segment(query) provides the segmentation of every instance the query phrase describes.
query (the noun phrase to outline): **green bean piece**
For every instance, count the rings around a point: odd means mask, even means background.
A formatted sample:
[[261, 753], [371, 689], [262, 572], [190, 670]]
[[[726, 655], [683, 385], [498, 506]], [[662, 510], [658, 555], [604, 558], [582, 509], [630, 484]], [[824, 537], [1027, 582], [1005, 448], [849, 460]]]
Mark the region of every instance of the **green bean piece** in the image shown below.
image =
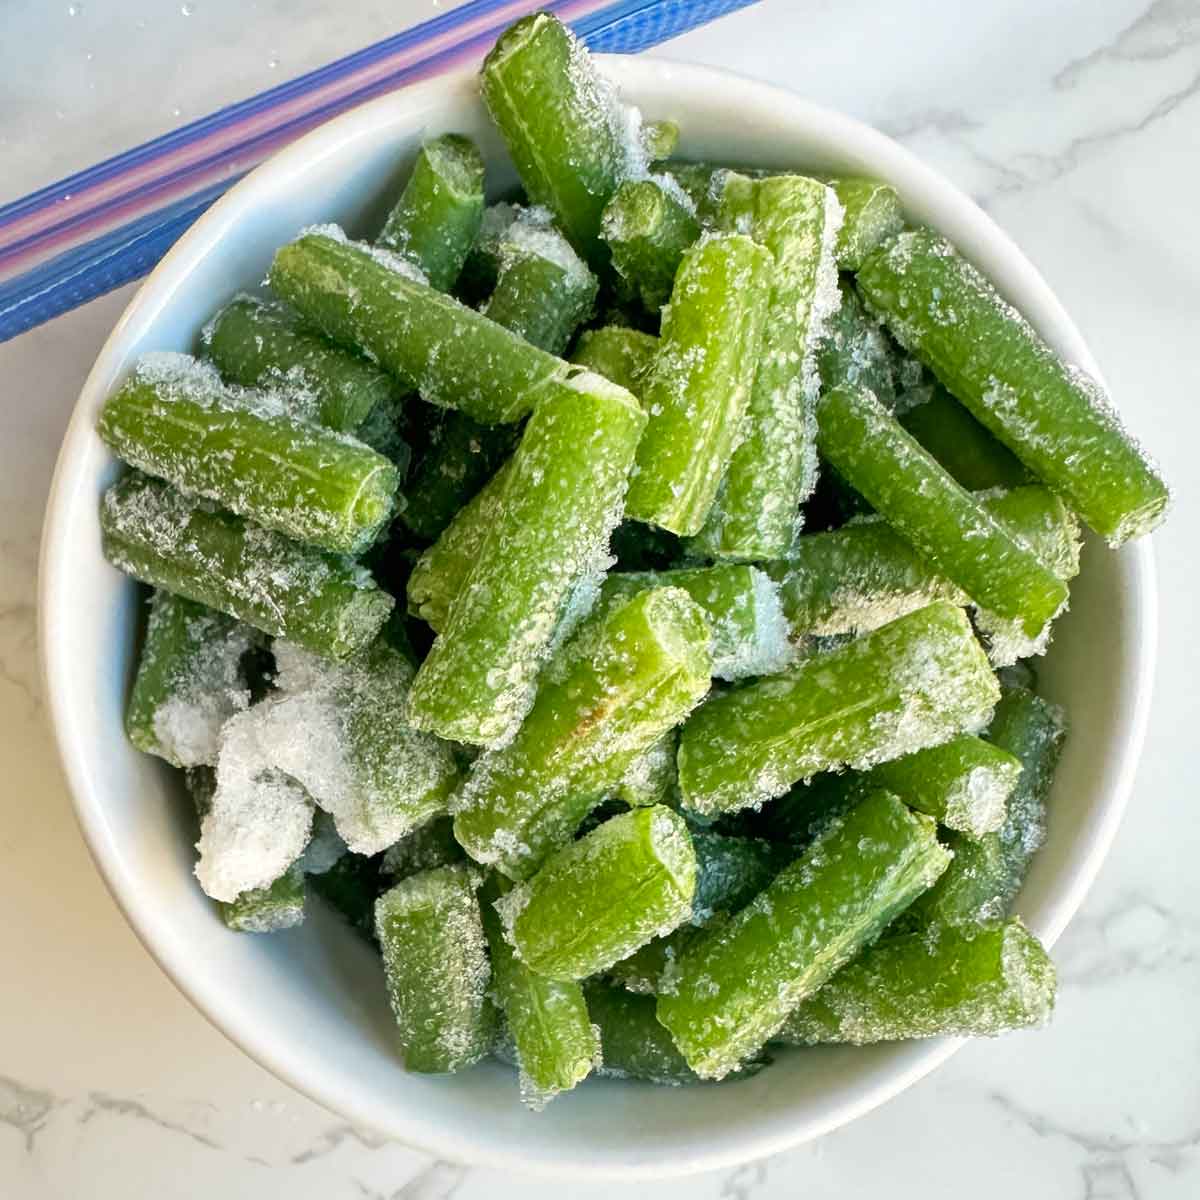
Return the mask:
[[750, 396], [744, 439], [734, 452], [714, 504], [693, 546], [704, 556], [747, 561], [767, 559], [785, 554], [801, 524], [800, 505], [815, 488], [817, 473], [815, 408], [819, 383], [815, 356], [827, 316], [839, 301], [834, 243], [839, 212], [833, 193], [819, 181], [795, 175], [754, 180], [730, 172], [724, 184], [719, 220], [725, 227], [749, 233], [772, 254], [773, 268], [761, 348]]
[[1125, 430], [1101, 385], [1079, 368], [1063, 361], [975, 267], [962, 258], [945, 239], [928, 230], [900, 234], [868, 257], [856, 279], [868, 304], [879, 313], [902, 346], [928, 366], [949, 391], [1044, 483], [1063, 497], [1081, 518], [1114, 547], [1149, 531], [1164, 518], [1170, 495], [1157, 470]]
[[437, 633], [445, 627], [451, 605], [474, 564], [499, 512], [510, 472], [507, 464], [500, 468], [450, 522], [433, 545], [423, 552], [412, 569], [406, 587], [409, 613], [426, 621]]
[[535, 348], [518, 336], [470, 308], [428, 286], [405, 261], [386, 252], [347, 241], [335, 226], [325, 231], [308, 232], [278, 251], [269, 272], [270, 286], [308, 321], [339, 344], [360, 349], [428, 402], [441, 407], [456, 408], [485, 425], [521, 420], [570, 370], [564, 362]]
[[963, 926], [992, 925], [1002, 920], [1009, 912], [1023, 882], [1032, 858], [1044, 840], [1046, 802], [1066, 732], [1063, 711], [1023, 688], [1005, 688], [986, 738], [994, 745], [1014, 755], [1023, 765], [1017, 786], [1009, 796], [1005, 820], [999, 830], [972, 841], [958, 834], [948, 838], [956, 859], [941, 881], [904, 918], [923, 925], [947, 924]]
[[670, 975], [675, 963], [688, 945], [700, 935], [702, 927], [685, 923], [664, 936], [655, 938], [605, 971], [606, 977], [626, 990], [641, 995], [656, 995]]
[[944, 743], [880, 764], [865, 774], [862, 781], [865, 786], [881, 787], [898, 795], [911, 807], [933, 817], [942, 825], [974, 839], [997, 830], [1003, 825], [1008, 799], [1016, 787], [1022, 771], [1021, 761], [1001, 748], [970, 734], [963, 734]]
[[450, 866], [423, 871], [399, 882], [378, 898], [375, 908], [376, 933], [381, 946], [388, 993], [398, 1029], [399, 1044], [407, 1070], [424, 1073], [451, 1073], [471, 1065], [489, 1054], [495, 1031], [495, 1014], [487, 995], [490, 979], [487, 945], [471, 872], [463, 866]]
[[[881, 326], [867, 311], [852, 284], [843, 277], [839, 282], [840, 305], [829, 314], [816, 356], [822, 390], [843, 386], [868, 388], [885, 407], [894, 408], [896, 403], [896, 353]], [[941, 460], [935, 450], [927, 446]]]
[[498, 905], [516, 954], [533, 972], [563, 981], [583, 979], [612, 965], [657, 935], [668, 933], [689, 917], [695, 885], [696, 863], [687, 826], [678, 814], [662, 805], [615, 815], [587, 835], [556, 852], [528, 882], [516, 886]]
[[485, 315], [545, 352], [560, 356], [566, 349], [577, 326], [591, 314], [598, 290], [598, 281], [564, 237], [552, 226], [541, 226], [517, 220], [499, 240], [496, 284], [483, 310]]
[[435, 817], [395, 842], [384, 852], [380, 865], [382, 873], [396, 880], [402, 879], [421, 871], [436, 867], [449, 866], [464, 861], [466, 856], [454, 837], [452, 818], [448, 815]]
[[837, 241], [837, 257], [839, 268], [848, 271], [858, 271], [869, 253], [903, 228], [904, 222], [898, 195], [891, 186], [875, 179], [849, 176], [832, 178], [828, 181], [844, 210], [844, 217]]
[[397, 645], [390, 627], [368, 647], [353, 657], [334, 663], [281, 640], [274, 643], [277, 694], [253, 711], [260, 714], [258, 740], [273, 765], [298, 781], [321, 807], [333, 816], [338, 832], [352, 852], [368, 855], [380, 852], [446, 810], [459, 776], [450, 747], [430, 734], [413, 729], [403, 718], [404, 699], [415, 674], [411, 661]]
[[493, 993], [515, 1047], [522, 1102], [537, 1112], [558, 1094], [571, 1090], [587, 1076], [599, 1058], [601, 1049], [598, 1031], [591, 1021], [582, 988], [578, 982], [553, 980], [534, 973], [514, 954], [493, 903], [507, 889], [493, 880], [480, 894], [483, 922], [490, 952]]
[[691, 918], [693, 925], [707, 925], [717, 913], [736, 913], [764, 889], [794, 855], [790, 850], [760, 839], [727, 836], [704, 830], [693, 830], [692, 837], [697, 863], [697, 879]]
[[583, 986], [590, 1018], [599, 1029], [603, 1061], [596, 1073], [602, 1076], [643, 1080], [660, 1085], [675, 1086], [702, 1082], [675, 1045], [670, 1034], [656, 1019], [654, 997], [645, 995], [636, 995], [622, 988], [592, 981]]
[[705, 520], [740, 436], [753, 380], [770, 291], [771, 253], [741, 234], [709, 235], [685, 252], [664, 319], [659, 351], [642, 396], [649, 420], [638, 449], [637, 466], [629, 487], [627, 514], [680, 535], [696, 534]]
[[540, 208], [528, 208], [504, 201], [500, 201], [485, 208], [478, 234], [468, 254], [455, 291], [465, 303], [475, 306], [483, 303], [495, 288], [499, 269], [499, 249], [501, 240], [516, 221], [529, 221], [543, 227], [553, 226], [553, 216], [548, 210]]
[[635, 757], [626, 769], [614, 791], [614, 798], [632, 808], [661, 804], [672, 804], [676, 801], [677, 781], [677, 732], [673, 729], [665, 733], [647, 749]]
[[467, 138], [457, 134], [443, 134], [424, 143], [416, 156], [413, 169], [397, 203], [376, 240], [382, 248], [405, 257], [423, 272], [432, 288], [445, 292], [453, 287], [479, 231], [484, 207], [484, 164], [477, 147]]
[[797, 780], [848, 765], [861, 769], [943, 741], [988, 717], [1000, 691], [962, 609], [936, 601], [842, 647], [803, 661], [781, 673], [716, 696], [696, 711], [682, 729], [678, 762], [683, 806], [706, 817], [756, 805], [783, 794]]
[[641, 128], [641, 143], [643, 154], [648, 163], [668, 158], [673, 154], [678, 143], [680, 132], [678, 124], [670, 119], [645, 122]]
[[447, 620], [418, 672], [408, 699], [412, 724], [456, 741], [486, 745], [511, 737], [532, 702], [535, 678], [573, 586], [602, 567], [609, 536], [619, 517], [621, 499], [645, 418], [634, 396], [591, 372], [573, 377], [541, 401], [529, 419], [510, 466], [496, 514], [471, 569], [451, 604]]
[[675, 277], [684, 253], [700, 236], [700, 226], [689, 206], [663, 182], [649, 178], [623, 181], [605, 207], [601, 224], [601, 234], [609, 246], [614, 267], [628, 292], [639, 297], [643, 306], [650, 312], [657, 312], [670, 298]]
[[605, 265], [604, 248], [598, 237], [603, 209], [641, 149], [625, 145], [623, 114], [613, 88], [600, 75], [583, 45], [563, 23], [548, 13], [534, 13], [515, 22], [504, 32], [483, 62], [480, 87], [485, 104], [502, 135], [531, 202], [548, 207], [577, 251], [597, 269]]
[[1001, 443], [939, 384], [929, 389], [929, 399], [904, 410], [898, 416], [901, 425], [964, 487], [972, 491], [1014, 487], [1030, 482], [1030, 475], [1013, 454]]
[[405, 527], [420, 538], [432, 541], [438, 538], [464, 507], [496, 472], [515, 447], [518, 433], [513, 425], [486, 426], [459, 412], [449, 412], [433, 432], [433, 440], [417, 467], [406, 490], [407, 503], [400, 518]]
[[679, 588], [646, 590], [598, 619], [593, 633], [578, 635], [582, 645], [563, 653], [544, 676], [530, 712], [510, 742], [478, 759], [456, 804], [455, 837], [476, 861], [493, 866], [513, 879], [533, 874], [550, 853], [569, 842], [581, 820], [620, 780], [632, 762], [683, 719], [707, 691], [710, 665], [708, 624], [700, 608]]
[[265, 527], [328, 550], [357, 553], [369, 546], [392, 514], [400, 476], [391, 463], [356, 440], [290, 417], [281, 401], [264, 393], [236, 392], [226, 387], [212, 367], [178, 353], [143, 355], [130, 378], [106, 401], [97, 424], [99, 435], [118, 457], [143, 471], [165, 479], [190, 494], [205, 497]]
[[596, 372], [634, 394], [640, 396], [658, 348], [658, 339], [649, 334], [621, 326], [609, 326], [597, 329], [585, 331], [580, 337], [570, 357], [571, 362]]
[[264, 642], [260, 635], [235, 619], [160, 589], [152, 596], [146, 631], [125, 715], [125, 729], [131, 743], [141, 751], [159, 756], [179, 768], [216, 764], [219, 729], [231, 715], [250, 706], [251, 695], [242, 662], [247, 653]]
[[[970, 602], [965, 593], [919, 554], [886, 522], [873, 515], [831, 531], [804, 535], [796, 540], [787, 559], [765, 565], [765, 570], [780, 583], [781, 602], [794, 639], [864, 633], [940, 598], [963, 606]], [[1040, 485], [1025, 485], [1004, 493], [977, 493], [975, 499], [1023, 545], [1030, 549], [1048, 569], [1065, 582], [1078, 573], [1079, 531], [1073, 518], [1059, 499]], [[993, 618], [989, 624], [989, 654], [997, 663], [1015, 653], [1039, 649], [1025, 645], [1013, 621], [1007, 630]]]
[[[355, 438], [389, 460], [396, 467], [399, 478], [403, 481], [407, 477], [412, 458], [412, 451], [404, 436], [408, 421], [407, 406], [412, 397], [403, 397], [397, 389], [392, 395], [381, 398], [354, 433]], [[396, 505], [402, 515], [405, 510], [405, 503]]]
[[307, 328], [284, 307], [243, 293], [229, 302], [202, 331], [202, 348], [228, 382], [278, 393], [295, 415], [339, 432], [356, 433], [379, 403], [397, 398], [398, 388], [391, 376], [369, 361], [339, 347]]
[[911, 812], [892, 795], [881, 791], [867, 797], [829, 827], [740, 912], [701, 935], [683, 954], [657, 1001], [657, 1014], [694, 1070], [703, 1077], [719, 1079], [764, 1045], [781, 1027], [790, 1011], [818, 990], [939, 877], [952, 856], [937, 842], [933, 820]]
[[219, 903], [221, 918], [228, 928], [237, 932], [256, 933], [271, 933], [294, 927], [302, 923], [305, 915], [306, 883], [305, 871], [297, 864], [292, 865], [274, 882], [265, 887], [242, 893], [232, 901]]
[[788, 665], [795, 656], [788, 639], [788, 627], [775, 583], [760, 569], [745, 564], [720, 564], [712, 567], [682, 568], [659, 571], [609, 573], [601, 587], [597, 604], [598, 608], [651, 587], [681, 587], [703, 609], [712, 627], [712, 675], [732, 681], [755, 675], [773, 674]]
[[974, 934], [951, 928], [886, 937], [842, 970], [790, 1014], [775, 1040], [796, 1044], [847, 1043], [855, 1045], [938, 1036], [995, 1036], [1010, 1030], [1045, 1024], [1053, 1008], [1056, 990], [1056, 969], [1043, 947], [1018, 919]]
[[717, 167], [708, 162], [671, 161], [654, 163], [654, 171], [672, 179], [689, 198], [702, 225], [707, 228], [715, 224], [720, 203], [720, 191], [726, 169]]
[[334, 658], [343, 658], [370, 644], [386, 620], [395, 601], [375, 585], [368, 571], [351, 560], [307, 547], [178, 493], [167, 484], [132, 471], [108, 488], [101, 503], [100, 519], [103, 551], [109, 562], [139, 580], [236, 617], [255, 628]]
[[1067, 603], [1067, 584], [1024, 547], [999, 521], [936, 462], [867, 390], [838, 388], [823, 395], [819, 405], [819, 445], [823, 455], [923, 557], [929, 559], [981, 607], [1004, 619], [1018, 621], [1027, 636], [1036, 639]]

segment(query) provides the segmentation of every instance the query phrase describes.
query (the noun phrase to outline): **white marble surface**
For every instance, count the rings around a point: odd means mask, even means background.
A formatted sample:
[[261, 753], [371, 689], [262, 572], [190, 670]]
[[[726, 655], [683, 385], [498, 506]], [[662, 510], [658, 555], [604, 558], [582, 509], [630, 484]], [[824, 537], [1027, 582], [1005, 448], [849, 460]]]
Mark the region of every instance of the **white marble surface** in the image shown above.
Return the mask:
[[[1193, 0], [984, 0], [972, 6], [913, 0], [769, 0], [667, 46], [665, 54], [748, 71], [854, 113], [892, 133], [974, 193], [1038, 263], [1089, 339], [1120, 402], [1179, 490], [1174, 518], [1157, 540], [1162, 590], [1162, 657], [1149, 738], [1128, 818], [1093, 893], [1057, 950], [1063, 985], [1057, 1017], [1049, 1030], [971, 1047], [890, 1105], [813, 1145], [724, 1174], [624, 1190], [666, 1200], [953, 1196], [990, 1200], [1182, 1200], [1200, 1195], [1200, 826], [1193, 756], [1200, 715], [1195, 604], [1200, 507], [1194, 462], [1200, 439], [1200, 248], [1195, 235], [1200, 169], [1200, 6]], [[611, 1196], [607, 1183], [532, 1181], [443, 1163], [353, 1129], [268, 1076], [194, 1013], [139, 946], [98, 879], [76, 828], [46, 728], [34, 653], [36, 545], [56, 448], [83, 375], [130, 293], [128, 289], [0, 348], [0, 940], [0, 1196], [21, 1200], [127, 1197], [326, 1200]], [[429, 12], [428, 4], [321, 5], [198, 0], [187, 18], [178, 4], [86, 0], [74, 18], [64, 0], [6, 0], [0, 42], [0, 140], [6, 192], [36, 185], [171, 124], [174, 106], [198, 112], [384, 34], [402, 14]]]

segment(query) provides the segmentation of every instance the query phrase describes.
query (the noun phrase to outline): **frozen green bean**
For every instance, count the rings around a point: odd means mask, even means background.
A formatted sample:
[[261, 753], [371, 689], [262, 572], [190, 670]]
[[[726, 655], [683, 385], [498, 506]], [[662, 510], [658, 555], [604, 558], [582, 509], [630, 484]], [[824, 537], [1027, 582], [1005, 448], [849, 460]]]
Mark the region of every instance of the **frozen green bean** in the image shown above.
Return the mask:
[[666, 159], [673, 154], [677, 145], [680, 133], [677, 123], [669, 119], [645, 122], [642, 126], [640, 138], [644, 157], [649, 162]]
[[889, 237], [899, 232], [904, 224], [898, 195], [891, 186], [871, 178], [846, 176], [829, 179], [829, 185], [836, 194], [845, 214], [837, 242], [837, 257], [839, 268], [848, 271], [858, 271], [869, 253]]
[[658, 339], [649, 334], [621, 326], [608, 326], [603, 328], [585, 331], [580, 337], [571, 355], [571, 361], [605, 377], [636, 395], [640, 395], [658, 349]]
[[517, 956], [533, 971], [550, 978], [569, 981], [585, 978], [612, 965], [657, 935], [665, 934], [686, 920], [691, 910], [697, 868], [689, 834], [682, 817], [667, 807], [659, 806], [634, 810], [611, 818], [593, 831], [555, 853], [528, 882], [518, 885], [498, 903]]
[[400, 477], [392, 463], [354, 439], [290, 417], [283, 403], [269, 394], [229, 390], [212, 367], [181, 354], [159, 353], [142, 356], [129, 379], [106, 401], [97, 424], [100, 436], [119, 458], [150, 474], [164, 478], [189, 494], [205, 497], [265, 527], [328, 550], [358, 554], [369, 546], [392, 515]]
[[923, 557], [931, 561], [979, 605], [1003, 619], [1016, 620], [1028, 636], [1036, 639], [1067, 603], [1067, 585], [1016, 539], [997, 519], [943, 469], [867, 390], [840, 388], [823, 394], [819, 406], [819, 446], [822, 454]]
[[657, 1018], [667, 1027], [692, 1069], [705, 1078], [722, 1078], [776, 1034], [792, 1009], [817, 991], [939, 877], [952, 856], [936, 840], [934, 823], [885, 792], [875, 792], [830, 825], [817, 841], [734, 916], [705, 932], [685, 950], [657, 999]]
[[684, 807], [706, 816], [757, 805], [783, 794], [795, 781], [848, 765], [862, 769], [942, 741], [987, 719], [1000, 694], [986, 657], [961, 609], [936, 601], [842, 647], [803, 661], [785, 671], [714, 697], [696, 711], [682, 729], [679, 754], [679, 778]]
[[601, 570], [609, 536], [619, 517], [621, 499], [645, 418], [634, 396], [593, 373], [573, 377], [537, 405], [514, 454], [495, 517], [478, 552], [478, 558], [452, 601], [445, 625], [420, 668], [409, 696], [409, 716], [416, 726], [457, 741], [486, 745], [511, 737], [533, 699], [534, 681], [572, 588], [590, 573]]
[[479, 231], [484, 205], [484, 164], [476, 146], [468, 138], [457, 134], [444, 134], [426, 141], [418, 151], [410, 177], [376, 241], [383, 248], [406, 258], [422, 271], [433, 288], [447, 292], [454, 285]]
[[801, 1003], [788, 1017], [775, 1040], [796, 1044], [845, 1043], [856, 1045], [935, 1036], [995, 1036], [1006, 1031], [1044, 1024], [1053, 1010], [1056, 988], [1055, 967], [1037, 939], [1016, 919], [995, 928], [970, 934], [951, 928], [886, 937], [840, 971], [813, 996]]
[[431, 404], [461, 410], [481, 424], [517, 421], [554, 388], [569, 371], [567, 364], [535, 347], [480, 313], [429, 287], [405, 261], [387, 253], [347, 241], [341, 231], [332, 226], [306, 233], [277, 252], [268, 275], [272, 288], [317, 328], [339, 344], [359, 348]]
[[724, 227], [748, 233], [771, 253], [770, 295], [742, 441], [734, 452], [712, 508], [693, 546], [704, 556], [742, 560], [762, 560], [785, 554], [801, 525], [800, 505], [814, 489], [817, 475], [815, 408], [819, 383], [815, 353], [828, 315], [839, 303], [834, 245], [841, 214], [832, 191], [819, 181], [795, 175], [753, 180], [730, 172], [724, 183], [719, 219]]
[[245, 656], [264, 641], [255, 631], [230, 617], [160, 589], [152, 597], [144, 640], [126, 711], [125, 728], [130, 741], [139, 749], [163, 758], [179, 768], [215, 764], [220, 727], [231, 715], [250, 706], [251, 695], [242, 662]]
[[700, 226], [684, 196], [676, 193], [662, 181], [649, 178], [626, 181], [620, 185], [604, 209], [600, 231], [611, 252], [613, 266], [622, 280], [626, 292], [639, 297], [643, 306], [650, 312], [657, 312], [670, 298], [675, 277], [684, 253], [700, 236]]
[[840, 386], [860, 386], [869, 389], [884, 406], [892, 409], [896, 403], [896, 356], [893, 347], [878, 321], [869, 315], [852, 284], [844, 278], [839, 281], [840, 304], [829, 315], [816, 352], [816, 359], [822, 390], [828, 390]]
[[108, 488], [101, 503], [100, 522], [104, 555], [115, 566], [142, 581], [236, 617], [255, 628], [338, 659], [369, 645], [386, 620], [395, 601], [376, 586], [368, 571], [349, 559], [306, 547], [178, 493], [167, 484], [132, 471]]
[[1063, 361], [981, 273], [936, 232], [921, 230], [898, 235], [869, 256], [857, 276], [857, 285], [870, 306], [881, 315], [898, 342], [929, 367], [952, 394], [1042, 481], [1061, 495], [1088, 525], [1116, 546], [1155, 527], [1164, 517], [1170, 495], [1155, 467], [1125, 431], [1102, 386], [1079, 368]]
[[490, 979], [487, 947], [471, 872], [463, 866], [434, 868], [406, 878], [381, 895], [375, 905], [376, 932], [381, 948], [389, 997], [397, 1025], [400, 1050], [408, 1070], [425, 1073], [453, 1072], [474, 1064], [490, 1052], [495, 1030], [495, 1014], [487, 995]]
[[483, 923], [490, 951], [493, 993], [515, 1047], [523, 1103], [537, 1111], [561, 1092], [571, 1090], [590, 1073], [601, 1051], [598, 1031], [591, 1021], [582, 988], [578, 982], [553, 980], [534, 973], [514, 954], [493, 904], [506, 889], [491, 883], [481, 893]]
[[638, 1079], [661, 1085], [675, 1086], [701, 1082], [675, 1045], [670, 1034], [656, 1019], [654, 997], [645, 995], [636, 995], [622, 988], [593, 981], [585, 984], [584, 991], [590, 1017], [599, 1029], [603, 1061], [597, 1074], [610, 1077]]
[[705, 237], [685, 253], [663, 323], [660, 347], [642, 396], [649, 420], [637, 452], [637, 463], [627, 498], [628, 515], [685, 536], [699, 532], [741, 435], [756, 365], [770, 290], [771, 254], [743, 235], [725, 234]]
[[242, 893], [233, 900], [219, 903], [221, 918], [227, 927], [237, 932], [258, 933], [271, 933], [294, 927], [302, 923], [305, 915], [306, 875], [298, 864], [294, 864], [276, 880], [267, 886]]
[[305, 326], [284, 307], [243, 293], [227, 303], [201, 332], [202, 349], [230, 383], [277, 392], [295, 415], [344, 433], [356, 433], [378, 404], [397, 398], [399, 389], [394, 379], [372, 362], [337, 346]]
[[628, 145], [624, 115], [613, 87], [600, 75], [583, 45], [561, 21], [545, 12], [525, 16], [509, 27], [486, 57], [481, 71], [481, 91], [485, 104], [500, 131], [532, 203], [548, 207], [578, 252], [596, 267], [605, 266], [603, 246], [598, 237], [603, 209], [622, 179], [637, 165], [641, 147]]
[[533, 706], [511, 742], [479, 758], [456, 804], [455, 835], [472, 857], [515, 878], [527, 877], [556, 849], [568, 842], [585, 814], [619, 782], [633, 760], [681, 721], [707, 691], [710, 666], [709, 628], [701, 610], [681, 589], [665, 588], [644, 591], [604, 616], [584, 649], [576, 649], [543, 678]]

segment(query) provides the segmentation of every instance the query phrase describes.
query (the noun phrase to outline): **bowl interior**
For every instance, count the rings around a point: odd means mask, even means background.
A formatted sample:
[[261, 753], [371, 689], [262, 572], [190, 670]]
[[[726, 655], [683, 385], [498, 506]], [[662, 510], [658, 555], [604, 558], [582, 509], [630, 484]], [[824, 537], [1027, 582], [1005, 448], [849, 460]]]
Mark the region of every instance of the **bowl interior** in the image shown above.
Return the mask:
[[[520, 1108], [508, 1069], [491, 1063], [454, 1078], [406, 1075], [397, 1059], [378, 961], [354, 935], [317, 905], [303, 928], [264, 939], [227, 933], [195, 883], [185, 799], [172, 772], [128, 746], [121, 729], [141, 593], [101, 559], [95, 512], [116, 466], [92, 430], [105, 396], [143, 350], [192, 348], [198, 328], [231, 294], [260, 282], [275, 248], [307, 224], [335, 220], [357, 235], [375, 230], [422, 137], [451, 129], [479, 139], [497, 190], [512, 182], [512, 171], [467, 75], [384, 97], [318, 130], [249, 176], [198, 223], [155, 271], [122, 318], [88, 380], [62, 451], [43, 544], [41, 615], [44, 670], [60, 748], [86, 837], [113, 892], [146, 945], [186, 994], [241, 1047], [291, 1083], [346, 1116], [450, 1158], [541, 1170], [589, 1169], [609, 1173], [664, 1174], [715, 1167], [771, 1152], [831, 1129], [901, 1090], [954, 1051], [955, 1042], [789, 1052], [756, 1078], [722, 1086], [665, 1091], [629, 1082], [592, 1081], [536, 1118]], [[1055, 939], [1077, 906], [1112, 837], [1140, 746], [1153, 654], [1153, 570], [1147, 545], [1114, 553], [1093, 542], [1052, 651], [1039, 667], [1046, 694], [1068, 707], [1073, 729], [1053, 796], [1049, 835], [1021, 898], [1020, 910], [1040, 936]], [[983, 267], [1059, 351], [1095, 370], [1082, 339], [1033, 268], [972, 203], [887, 138], [781, 91], [712, 70], [619, 57], [603, 65], [648, 117], [680, 120], [683, 156], [876, 174], [896, 184], [912, 217], [940, 227]]]

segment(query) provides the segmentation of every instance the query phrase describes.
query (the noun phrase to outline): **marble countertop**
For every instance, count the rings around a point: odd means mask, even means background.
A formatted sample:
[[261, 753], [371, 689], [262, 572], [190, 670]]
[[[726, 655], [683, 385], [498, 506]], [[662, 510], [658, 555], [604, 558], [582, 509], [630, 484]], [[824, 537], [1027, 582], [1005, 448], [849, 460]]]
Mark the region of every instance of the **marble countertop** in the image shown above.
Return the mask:
[[[754, 74], [866, 119], [900, 140], [975, 195], [1036, 262], [1088, 338], [1119, 402], [1178, 488], [1175, 517], [1158, 538], [1163, 647], [1149, 737], [1127, 818], [1095, 888], [1056, 950], [1063, 987], [1050, 1029], [971, 1046], [888, 1106], [809, 1146], [731, 1172], [622, 1189], [661, 1200], [954, 1196], [1001, 1200], [1182, 1200], [1200, 1195], [1200, 822], [1191, 757], [1200, 715], [1195, 605], [1200, 508], [1195, 461], [1200, 439], [1200, 244], [1195, 229], [1200, 181], [1200, 5], [1194, 0], [988, 0], [969, 7], [932, 0], [768, 0], [669, 44], [660, 52]], [[0, 797], [0, 1193], [15, 1200], [87, 1198], [418, 1200], [611, 1196], [611, 1184], [533, 1180], [441, 1162], [347, 1125], [262, 1071], [194, 1012], [141, 948], [101, 883], [78, 833], [45, 722], [35, 651], [35, 574], [41, 515], [61, 434], [89, 364], [132, 293], [128, 288], [0, 347], [0, 755], [6, 779]], [[429, 3], [352, 5], [212, 0], [191, 3], [7, 0], [0, 56], [0, 154], [14, 195], [149, 135], [428, 14]], [[121, 56], [147, 63], [134, 82], [118, 67]]]

